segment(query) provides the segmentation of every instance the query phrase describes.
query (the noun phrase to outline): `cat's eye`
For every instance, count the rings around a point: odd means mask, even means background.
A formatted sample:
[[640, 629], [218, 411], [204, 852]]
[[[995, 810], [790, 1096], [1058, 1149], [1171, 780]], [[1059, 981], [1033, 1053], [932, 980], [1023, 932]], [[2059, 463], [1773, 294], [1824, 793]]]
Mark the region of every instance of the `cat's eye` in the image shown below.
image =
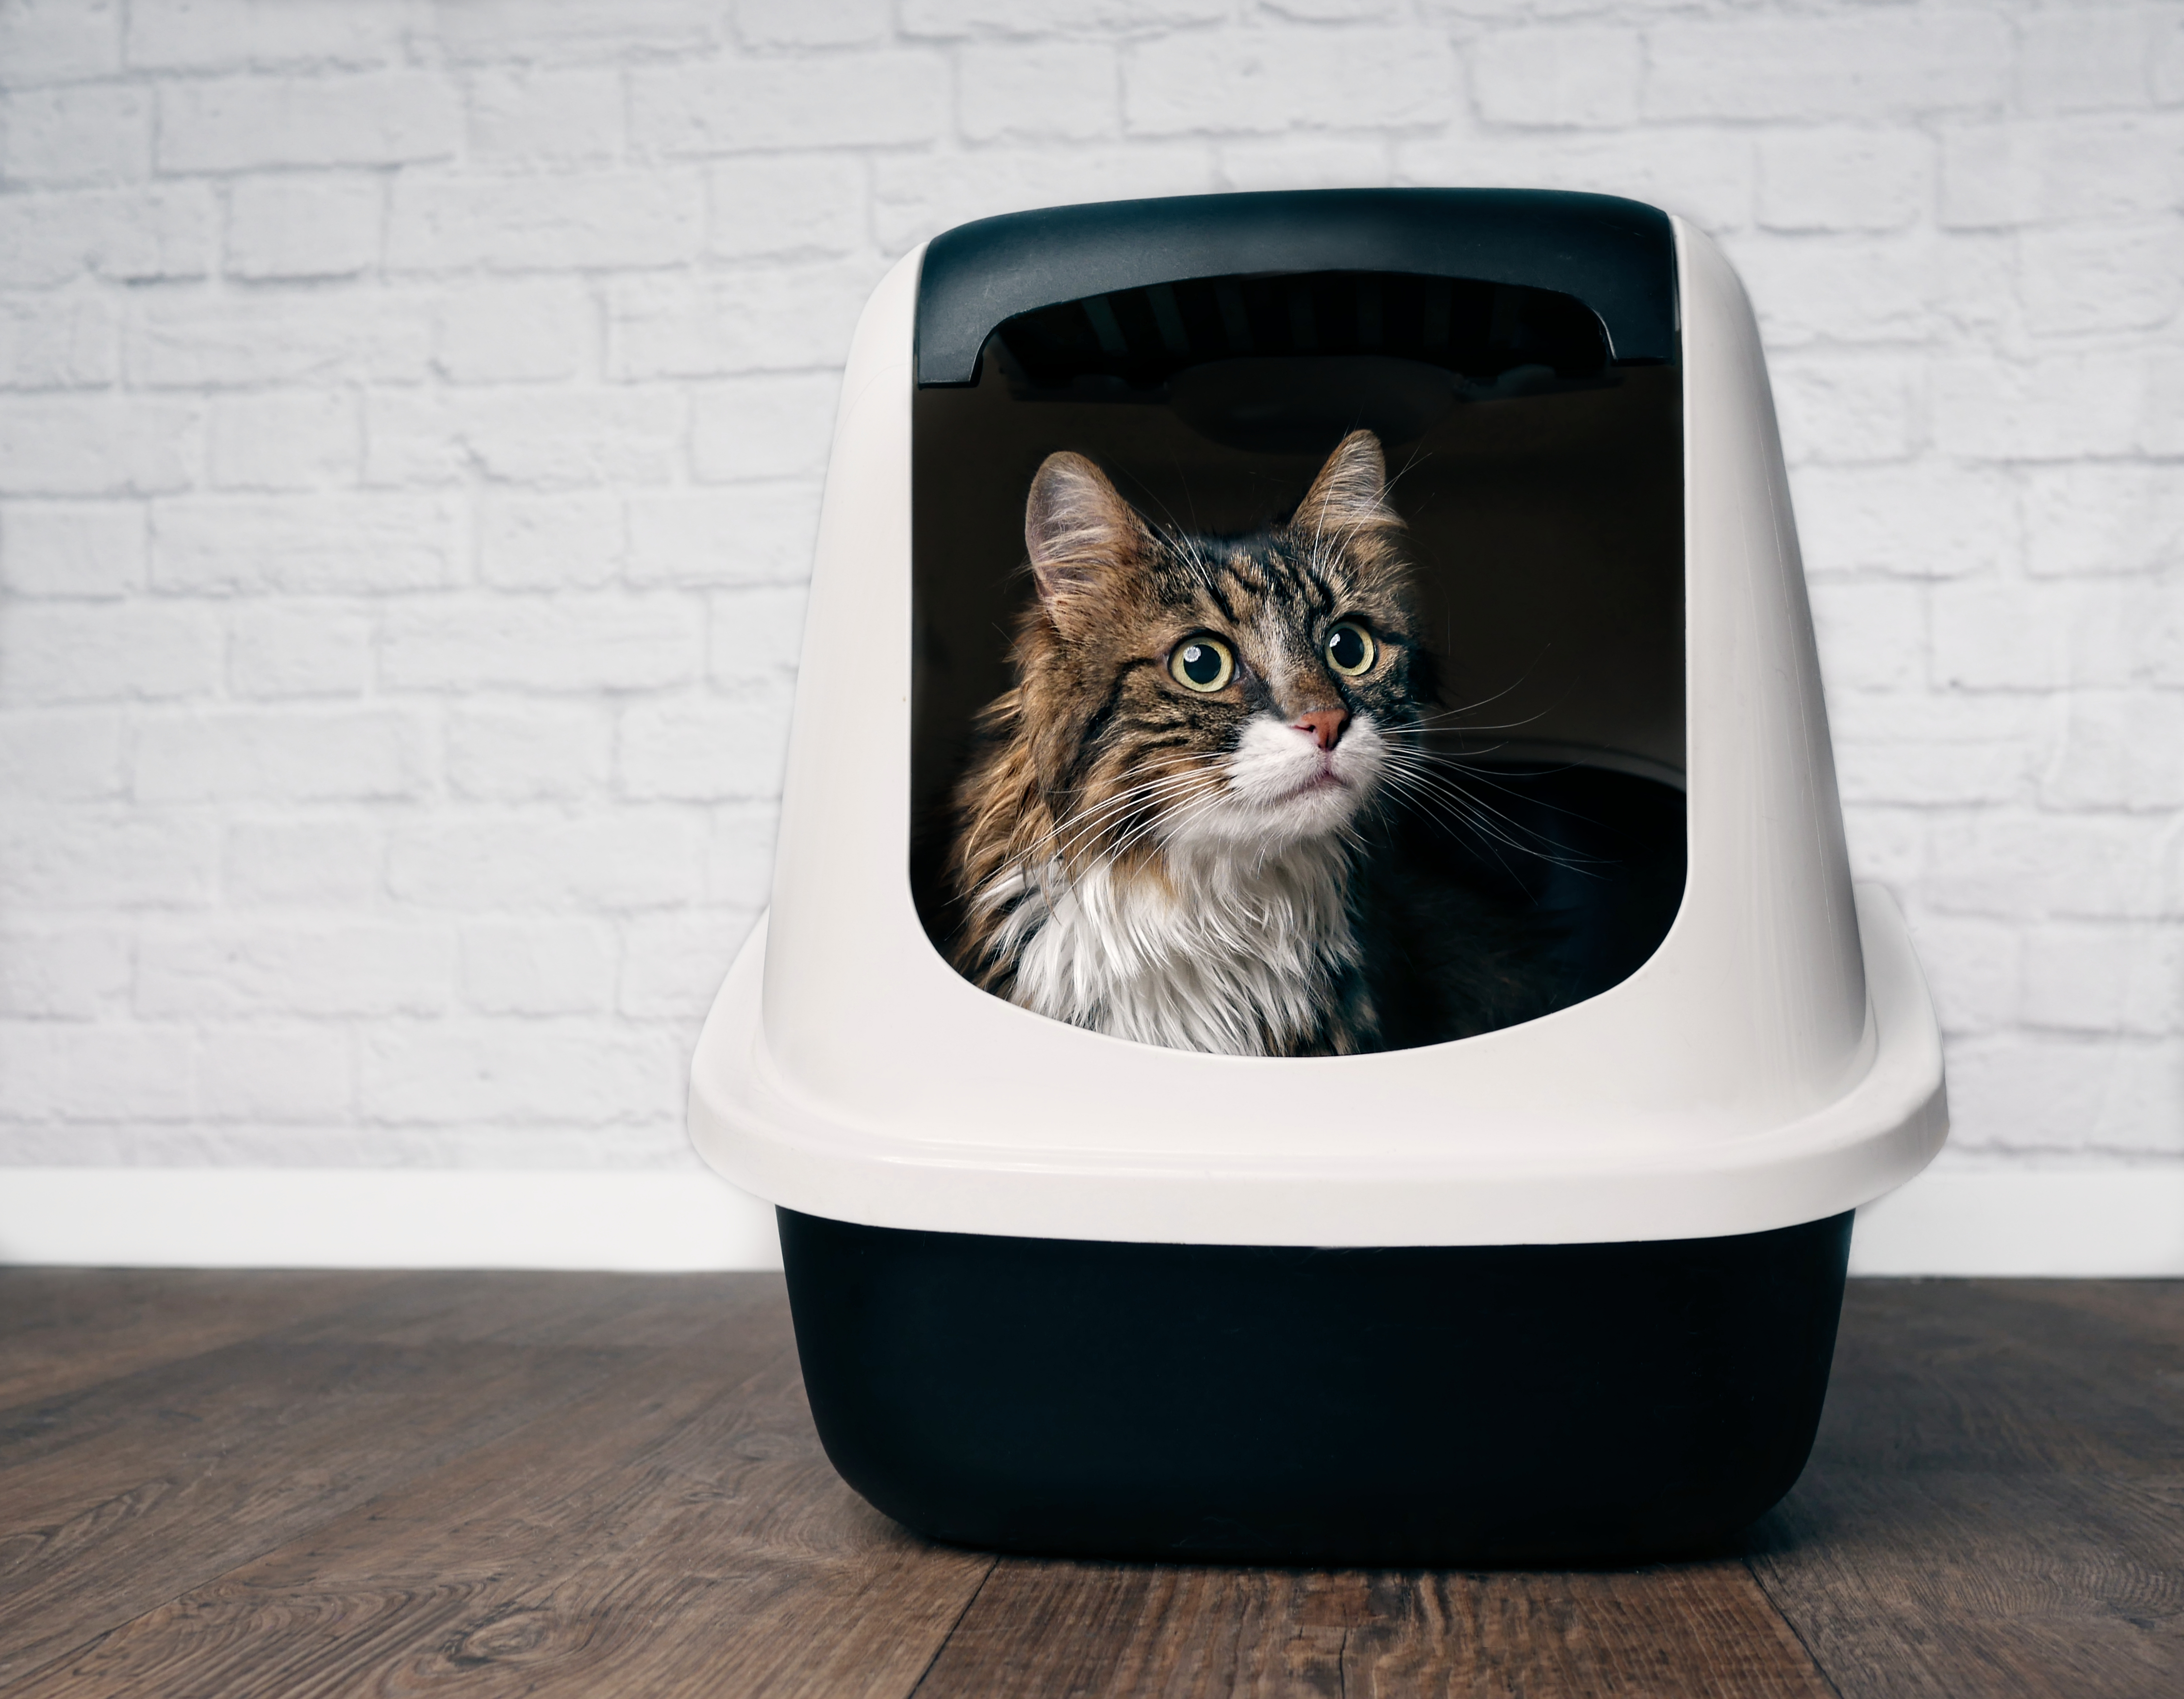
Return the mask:
[[1361, 626], [1350, 621], [1337, 624], [1328, 635], [1325, 651], [1329, 663], [1337, 672], [1346, 677], [1360, 676], [1373, 666], [1378, 656], [1378, 646], [1373, 637]]
[[1217, 638], [1201, 634], [1187, 638], [1175, 648], [1168, 663], [1173, 677], [1195, 692], [1210, 693], [1220, 690], [1228, 683], [1234, 671], [1234, 655], [1227, 644]]

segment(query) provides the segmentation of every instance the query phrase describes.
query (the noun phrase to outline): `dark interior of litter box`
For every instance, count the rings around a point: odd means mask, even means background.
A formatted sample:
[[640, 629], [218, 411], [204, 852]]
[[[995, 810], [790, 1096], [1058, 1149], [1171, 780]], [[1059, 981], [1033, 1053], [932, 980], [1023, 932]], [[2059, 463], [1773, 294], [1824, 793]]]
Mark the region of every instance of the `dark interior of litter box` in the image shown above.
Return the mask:
[[1644, 963], [1671, 923], [1685, 884], [1685, 708], [1680, 370], [1672, 362], [1618, 362], [1598, 315], [1572, 295], [1514, 284], [1402, 273], [1321, 270], [1187, 278], [1047, 304], [1004, 320], [984, 340], [972, 382], [921, 385], [914, 405], [913, 880], [928, 932], [944, 951], [950, 922], [935, 886], [952, 793], [970, 760], [976, 712], [1009, 685], [1009, 634], [1033, 592], [1022, 564], [1024, 497], [1044, 457], [1066, 448], [1091, 456], [1156, 522], [1201, 532], [1249, 532], [1287, 513], [1339, 438], [1360, 425], [1380, 434], [1394, 477], [1390, 497], [1409, 526], [1425, 621], [1444, 680], [1441, 749], [1468, 764], [1461, 781], [1475, 805], [1433, 823], [1440, 848], [1478, 878], [1557, 913], [1567, 1002], [1605, 990]]

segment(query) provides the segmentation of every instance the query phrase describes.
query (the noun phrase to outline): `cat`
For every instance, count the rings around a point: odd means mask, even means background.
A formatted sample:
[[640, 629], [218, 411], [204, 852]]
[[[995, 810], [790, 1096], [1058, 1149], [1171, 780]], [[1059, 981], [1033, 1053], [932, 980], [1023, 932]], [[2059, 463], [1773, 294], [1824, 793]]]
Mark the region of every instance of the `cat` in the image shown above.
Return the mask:
[[1361, 429], [1336, 446], [1286, 523], [1248, 537], [1217, 538], [1162, 531], [1144, 521], [1090, 460], [1067, 451], [1046, 458], [1029, 488], [1024, 534], [1036, 598], [1020, 621], [1011, 658], [1017, 682], [983, 711], [983, 749], [959, 788], [945, 877], [955, 916], [950, 960], [971, 981], [1025, 1008], [1117, 1037], [1186, 1050], [1262, 1057], [1355, 1054], [1466, 1036], [1544, 1011], [1553, 1003], [1523, 916], [1422, 854], [1401, 829], [1399, 804], [1435, 794], [1420, 738], [1436, 694], [1435, 660], [1421, 643], [1402, 521], [1388, 502], [1380, 442]]

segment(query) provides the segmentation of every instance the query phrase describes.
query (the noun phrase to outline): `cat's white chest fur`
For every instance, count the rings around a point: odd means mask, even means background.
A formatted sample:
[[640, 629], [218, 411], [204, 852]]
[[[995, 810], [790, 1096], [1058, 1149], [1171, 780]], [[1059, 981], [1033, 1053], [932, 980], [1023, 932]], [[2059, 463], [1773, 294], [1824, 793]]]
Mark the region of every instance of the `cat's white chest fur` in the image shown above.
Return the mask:
[[1335, 979], [1356, 963], [1357, 949], [1346, 899], [1349, 861], [1340, 844], [1324, 840], [1290, 845], [1261, 856], [1175, 847], [1169, 878], [1119, 876], [1102, 864], [1072, 882], [1056, 865], [1022, 882], [1028, 891], [1006, 922], [1004, 944], [1017, 958], [1011, 1000], [1040, 1013], [1116, 1036], [1165, 1046], [1235, 1055], [1277, 1053], [1318, 1027], [1328, 1011]]

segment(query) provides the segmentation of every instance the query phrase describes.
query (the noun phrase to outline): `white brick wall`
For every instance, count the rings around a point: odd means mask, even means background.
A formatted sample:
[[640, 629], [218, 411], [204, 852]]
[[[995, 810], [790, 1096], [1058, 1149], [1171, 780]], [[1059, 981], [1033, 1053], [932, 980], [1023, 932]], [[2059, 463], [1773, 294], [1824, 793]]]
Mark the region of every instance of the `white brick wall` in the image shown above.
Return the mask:
[[1769, 341], [1825, 650], [1855, 857], [1905, 900], [1949, 1028], [1959, 1149], [1995, 1159], [2184, 1157], [2184, 5], [2004, 0], [0, 0], [0, 1163], [681, 1165], [681, 1067], [706, 1000], [764, 893], [800, 602], [838, 368], [858, 304], [893, 255], [953, 221], [1027, 204], [1143, 193], [1340, 184], [1521, 183], [1617, 190], [1665, 203], [1718, 235], [1750, 281]]

